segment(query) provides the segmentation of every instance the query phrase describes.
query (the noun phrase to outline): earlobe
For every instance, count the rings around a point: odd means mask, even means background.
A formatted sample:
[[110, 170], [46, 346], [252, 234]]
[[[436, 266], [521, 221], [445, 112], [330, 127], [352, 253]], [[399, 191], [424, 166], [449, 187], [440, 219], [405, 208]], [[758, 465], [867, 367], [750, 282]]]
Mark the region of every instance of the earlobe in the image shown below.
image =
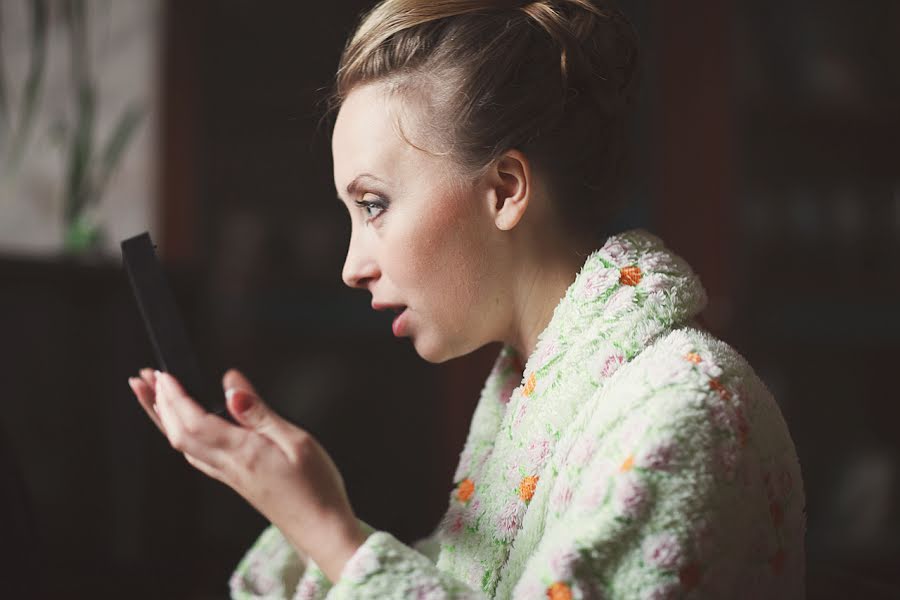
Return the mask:
[[531, 172], [526, 158], [520, 151], [511, 150], [497, 159], [494, 171], [495, 184], [493, 188], [495, 203], [495, 223], [498, 228], [504, 231], [511, 230], [519, 223], [527, 208], [530, 197], [530, 188]]

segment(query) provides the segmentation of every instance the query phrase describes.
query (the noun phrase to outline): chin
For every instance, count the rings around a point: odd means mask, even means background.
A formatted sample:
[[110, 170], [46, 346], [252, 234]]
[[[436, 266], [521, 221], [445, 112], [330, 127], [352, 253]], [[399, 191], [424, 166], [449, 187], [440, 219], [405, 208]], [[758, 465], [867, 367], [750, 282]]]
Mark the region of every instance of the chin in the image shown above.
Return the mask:
[[413, 340], [413, 344], [420, 357], [432, 364], [440, 364], [469, 354], [478, 348], [470, 348], [462, 347], [458, 344], [452, 345], [438, 341], [424, 339], [416, 336]]
[[431, 364], [439, 364], [455, 358], [457, 356], [447, 353], [446, 349], [438, 345], [423, 344], [416, 339], [413, 343], [416, 350], [420, 357]]

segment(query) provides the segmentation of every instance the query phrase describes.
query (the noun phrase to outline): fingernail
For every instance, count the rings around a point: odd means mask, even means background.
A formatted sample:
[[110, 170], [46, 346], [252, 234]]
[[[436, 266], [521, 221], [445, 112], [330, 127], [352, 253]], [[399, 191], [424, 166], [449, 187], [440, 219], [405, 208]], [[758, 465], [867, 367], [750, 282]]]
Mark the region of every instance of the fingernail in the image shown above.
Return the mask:
[[[253, 401], [250, 394], [245, 393], [237, 397], [237, 398], [234, 402], [234, 407], [237, 413], [241, 413], [245, 412], [252, 407]], [[235, 388], [231, 388], [226, 393], [227, 398], [230, 400], [238, 390]]]
[[129, 387], [131, 388], [133, 392], [137, 393], [135, 381], [135, 378], [129, 376], [128, 381]]

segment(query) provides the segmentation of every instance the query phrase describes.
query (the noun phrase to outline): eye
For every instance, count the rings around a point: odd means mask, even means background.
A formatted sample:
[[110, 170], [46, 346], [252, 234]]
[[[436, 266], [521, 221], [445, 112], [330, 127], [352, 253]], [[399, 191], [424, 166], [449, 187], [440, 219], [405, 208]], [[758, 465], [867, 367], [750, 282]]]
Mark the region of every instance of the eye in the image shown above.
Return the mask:
[[[376, 200], [357, 200], [353, 202], [366, 212], [367, 221], [371, 221], [377, 218], [383, 212], [387, 209], [389, 203], [384, 200], [378, 199]], [[378, 211], [374, 214], [369, 211], [374, 210]]]

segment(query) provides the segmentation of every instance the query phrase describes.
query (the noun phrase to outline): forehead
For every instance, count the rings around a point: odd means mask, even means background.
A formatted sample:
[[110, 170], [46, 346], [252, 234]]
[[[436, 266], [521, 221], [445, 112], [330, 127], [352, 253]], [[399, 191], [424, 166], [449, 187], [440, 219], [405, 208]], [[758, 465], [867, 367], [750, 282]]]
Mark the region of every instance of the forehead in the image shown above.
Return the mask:
[[403, 140], [397, 131], [395, 103], [387, 94], [383, 86], [376, 84], [367, 84], [351, 91], [339, 110], [332, 137], [335, 186], [341, 194], [345, 193], [345, 186], [358, 174], [367, 172], [386, 179], [400, 167], [412, 160], [415, 149]]

